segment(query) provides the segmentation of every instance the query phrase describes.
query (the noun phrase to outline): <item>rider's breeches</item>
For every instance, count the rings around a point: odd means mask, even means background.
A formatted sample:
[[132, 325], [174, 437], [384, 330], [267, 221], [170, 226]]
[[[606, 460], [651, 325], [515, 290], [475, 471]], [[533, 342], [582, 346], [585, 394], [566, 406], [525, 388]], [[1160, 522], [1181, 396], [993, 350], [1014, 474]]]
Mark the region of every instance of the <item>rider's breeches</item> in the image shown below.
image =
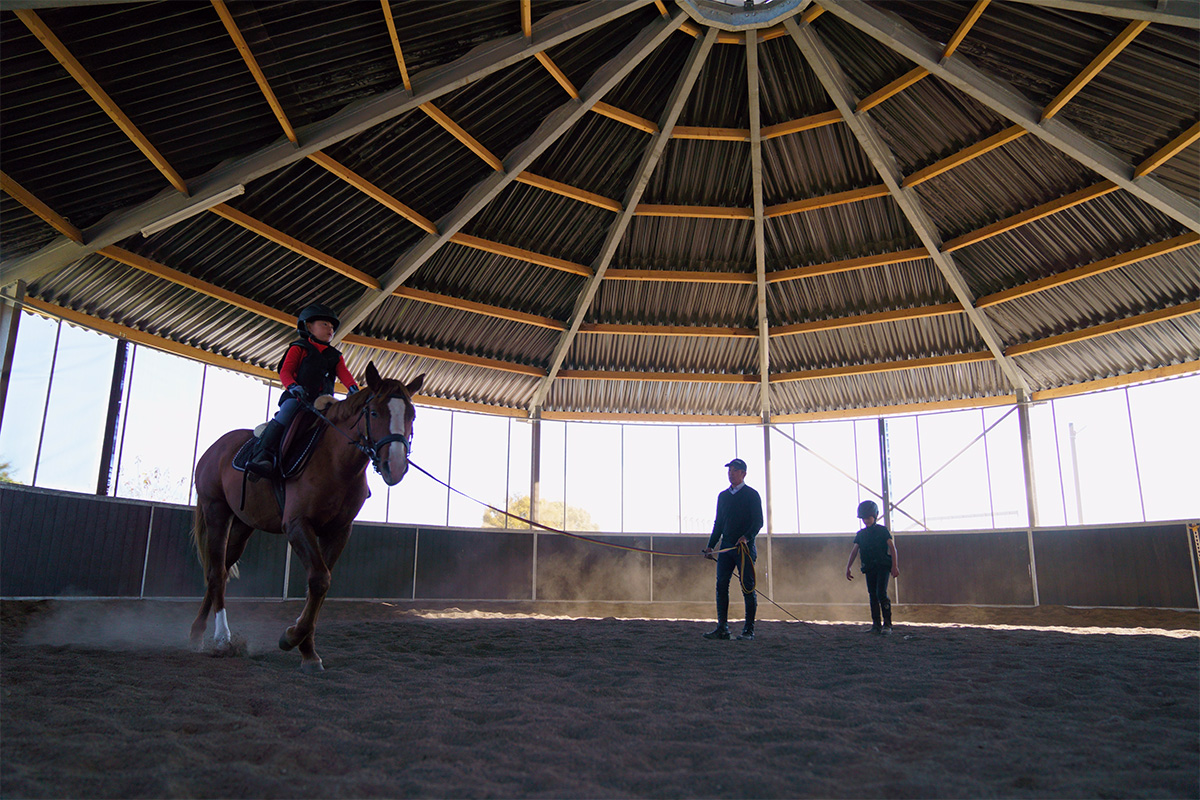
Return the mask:
[[882, 624], [888, 626], [892, 624], [890, 600], [887, 593], [888, 583], [890, 575], [890, 567], [881, 567], [864, 570], [869, 596], [872, 619], [874, 626], [878, 627]]
[[278, 422], [286, 429], [300, 409], [301, 407], [299, 401], [293, 397], [288, 397], [282, 402], [278, 411], [274, 416], [274, 421]]

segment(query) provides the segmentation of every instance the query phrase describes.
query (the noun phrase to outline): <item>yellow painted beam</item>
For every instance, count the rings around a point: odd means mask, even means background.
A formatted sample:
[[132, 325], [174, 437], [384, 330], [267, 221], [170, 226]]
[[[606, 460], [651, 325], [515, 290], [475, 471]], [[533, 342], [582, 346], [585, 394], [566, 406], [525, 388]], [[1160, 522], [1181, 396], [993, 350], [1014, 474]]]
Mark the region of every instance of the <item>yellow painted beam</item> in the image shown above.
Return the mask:
[[943, 59], [948, 58], [954, 53], [989, 4], [991, 0], [978, 0], [951, 37], [943, 53]]
[[1072, 344], [1112, 334], [1131, 330], [1153, 324], [1193, 314], [1200, 313], [1200, 301], [1192, 301], [1168, 308], [1160, 309], [1128, 318], [1101, 324], [1009, 347], [1004, 352], [1009, 357], [1026, 355], [1048, 349]]
[[1200, 139], [1200, 122], [1197, 122], [1141, 163], [1134, 171], [1135, 178], [1148, 174], [1160, 166], [1185, 148]]
[[595, 102], [592, 107], [593, 112], [651, 134], [657, 134], [659, 129], [656, 123], [624, 110], [603, 102]]
[[407, 344], [353, 334], [348, 334], [341, 340], [345, 344], [425, 358], [507, 372], [534, 377], [545, 377], [547, 373], [540, 368], [490, 358], [474, 356], [432, 348]]
[[849, 271], [853, 271], [928, 258], [929, 254], [928, 250], [923, 247], [906, 250], [879, 254], [783, 270], [767, 273], [766, 278], [767, 283], [775, 283]]
[[523, 172], [514, 179], [521, 183], [602, 208], [609, 211], [619, 212], [623, 209], [620, 201], [580, 189], [576, 187], [527, 172]]
[[957, 302], [937, 305], [870, 313], [773, 327], [769, 331], [769, 337], [775, 337], [793, 335], [910, 320], [921, 319], [961, 313], [965, 310]]
[[644, 281], [653, 281], [683, 283], [705, 283], [756, 284], [756, 273], [705, 272], [696, 270], [682, 271], [641, 269], [618, 269], [610, 268], [605, 273], [605, 280]]
[[740, 208], [709, 206], [694, 206], [672, 205], [640, 204], [636, 207], [634, 214], [638, 216], [691, 218], [743, 220], [753, 219], [753, 210], [748, 208]]
[[692, 126], [676, 126], [672, 131], [672, 139], [678, 139], [724, 141], [745, 142], [750, 141], [750, 133], [749, 129]]
[[226, 204], [220, 204], [208, 209], [217, 215], [275, 243], [326, 267], [367, 287], [378, 290], [382, 287], [375, 278], [349, 265], [312, 247], [289, 235]]
[[861, 100], [856, 107], [856, 112], [865, 112], [898, 94], [931, 74], [924, 67], [917, 67]]
[[814, 369], [770, 375], [770, 383], [778, 383], [880, 373], [985, 362], [993, 359], [992, 352], [982, 352], [955, 354], [925, 358], [909, 359], [898, 361], [872, 363], [830, 368]]
[[1053, 117], [1109, 63], [1143, 30], [1150, 24], [1147, 20], [1134, 20], [1111, 42], [1107, 45], [1101, 53], [1078, 75], [1043, 109], [1041, 117], [1043, 121]]
[[496, 171], [504, 171], [503, 162], [430, 101], [420, 105], [419, 108]]
[[1037, 280], [981, 297], [976, 302], [976, 308], [985, 308], [1047, 290], [1100, 274], [1148, 259], [1159, 256], [1200, 243], [1200, 234], [1190, 232], [1183, 235], [1139, 248]]
[[395, 296], [420, 302], [468, 312], [559, 331], [566, 330], [566, 324], [557, 320], [504, 308], [416, 289], [410, 287], [402, 286], [393, 291]]
[[1032, 392], [1031, 398], [1034, 402], [1073, 396], [1119, 387], [1196, 373], [1200, 373], [1200, 361], [1189, 361], [1182, 363], [1091, 381], [1045, 390]]
[[83, 244], [83, 236], [81, 231], [24, 188], [4, 172], [0, 171], [0, 188], [48, 224], [73, 241]]
[[551, 58], [548, 54], [543, 51], [535, 54], [535, 57], [543, 66], [560, 86], [573, 98], [578, 98], [579, 94], [578, 90], [565, 74]]
[[790, 134], [843, 122], [840, 112], [836, 110], [820, 113], [762, 128], [760, 132], [762, 139], [771, 139]]
[[925, 167], [904, 178], [902, 185], [906, 187], [915, 186], [996, 149], [1025, 135], [1028, 130], [1018, 125], [1014, 125], [962, 150]]
[[391, 195], [321, 151], [309, 155], [310, 159], [353, 187], [390, 209], [427, 232], [436, 235], [438, 232], [435, 224]]
[[226, 30], [242, 57], [288, 139], [294, 144], [298, 143], [297, 135], [268, 81], [223, 0], [211, 0]]
[[942, 252], [948, 253], [979, 242], [1091, 200], [1101, 197], [1118, 189], [1115, 183], [1106, 180], [1027, 210], [953, 239], [943, 245]]
[[756, 338], [757, 330], [727, 327], [613, 324], [599, 323], [582, 323], [579, 328], [579, 333], [637, 336], [701, 337], [724, 338]]
[[591, 269], [584, 265], [547, 255], [488, 240], [458, 232], [449, 238], [452, 243], [506, 257], [524, 261], [552, 269], [586, 277], [590, 277], [592, 273]]
[[859, 202], [864, 200], [889, 196], [890, 192], [885, 184], [877, 185], [800, 200], [766, 207], [763, 215], [770, 218]]
[[735, 384], [758, 383], [761, 378], [755, 374], [713, 373], [687, 373], [605, 370], [601, 371], [589, 370], [559, 370], [558, 379], [571, 380], [603, 380], [633, 382], [705, 383]]
[[136, 146], [166, 178], [173, 187], [184, 194], [188, 192], [186, 182], [129, 118], [99, 85], [33, 10], [25, 9], [14, 9], [13, 13], [27, 26], [34, 35]]
[[390, 5], [390, 0], [381, 0], [382, 8], [389, 33], [389, 37], [394, 50], [404, 86], [407, 91], [412, 92], [412, 85], [403, 54]]

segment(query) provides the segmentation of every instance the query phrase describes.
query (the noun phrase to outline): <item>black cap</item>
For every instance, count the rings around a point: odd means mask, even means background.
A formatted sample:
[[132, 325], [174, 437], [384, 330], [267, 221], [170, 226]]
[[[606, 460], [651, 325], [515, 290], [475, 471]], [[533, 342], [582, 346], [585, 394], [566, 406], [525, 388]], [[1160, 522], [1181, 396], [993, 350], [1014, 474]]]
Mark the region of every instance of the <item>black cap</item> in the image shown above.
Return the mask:
[[747, 471], [747, 466], [745, 461], [739, 458], [735, 458], [729, 462], [724, 466], [728, 467], [732, 467], [739, 470], [743, 471]]

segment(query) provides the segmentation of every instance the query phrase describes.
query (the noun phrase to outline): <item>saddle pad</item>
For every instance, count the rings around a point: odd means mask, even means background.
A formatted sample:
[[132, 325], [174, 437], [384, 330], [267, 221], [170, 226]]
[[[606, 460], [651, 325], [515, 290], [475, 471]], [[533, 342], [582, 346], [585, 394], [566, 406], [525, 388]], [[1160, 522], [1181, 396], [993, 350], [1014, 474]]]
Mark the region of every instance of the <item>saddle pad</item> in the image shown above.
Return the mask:
[[[285, 479], [298, 475], [305, 467], [327, 426], [323, 424], [313, 424], [307, 431], [298, 431], [287, 451], [281, 458], [281, 477]], [[252, 435], [238, 450], [233, 457], [232, 465], [236, 471], [245, 472], [247, 464], [255, 452], [259, 438]], [[315, 418], [307, 421], [316, 422]]]

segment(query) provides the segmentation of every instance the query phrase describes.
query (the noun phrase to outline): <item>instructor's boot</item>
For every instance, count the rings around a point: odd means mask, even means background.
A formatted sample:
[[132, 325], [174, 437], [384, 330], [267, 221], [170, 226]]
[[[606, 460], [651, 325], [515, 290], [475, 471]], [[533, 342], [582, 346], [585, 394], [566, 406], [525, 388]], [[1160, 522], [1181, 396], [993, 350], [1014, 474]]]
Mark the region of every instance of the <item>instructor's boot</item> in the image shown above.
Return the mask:
[[718, 640], [728, 640], [732, 637], [726, 623], [720, 623], [713, 631], [703, 634], [703, 637], [707, 639]]
[[284, 426], [272, 418], [261, 436], [256, 452], [246, 466], [248, 470], [258, 475], [269, 476], [273, 474], [277, 458], [280, 441], [284, 432]]

